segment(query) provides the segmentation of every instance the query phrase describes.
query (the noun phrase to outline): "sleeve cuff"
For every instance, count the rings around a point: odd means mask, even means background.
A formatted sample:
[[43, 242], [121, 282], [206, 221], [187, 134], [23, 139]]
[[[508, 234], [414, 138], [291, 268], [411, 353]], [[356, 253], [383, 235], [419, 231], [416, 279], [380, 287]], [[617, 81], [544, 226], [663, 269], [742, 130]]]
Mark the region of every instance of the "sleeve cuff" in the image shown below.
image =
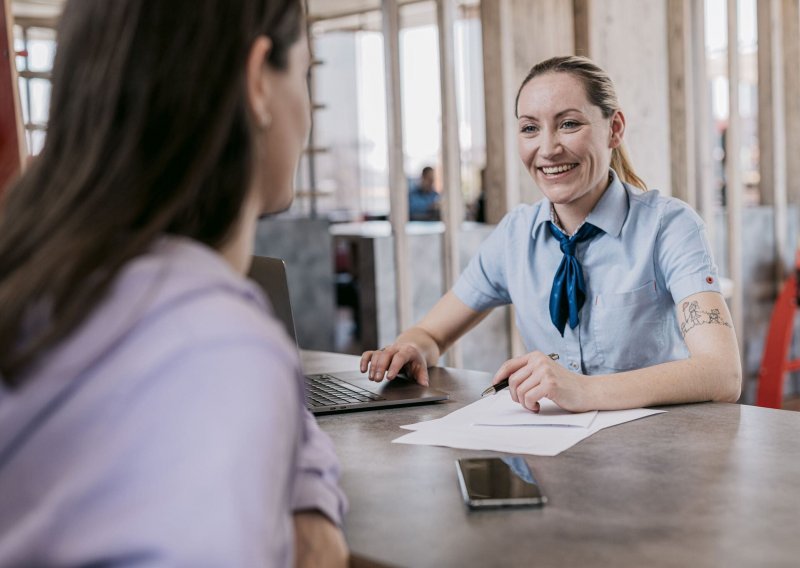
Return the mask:
[[476, 311], [481, 312], [487, 309], [503, 305], [503, 302], [499, 302], [495, 297], [482, 293], [474, 287], [469, 284], [463, 275], [452, 288], [453, 293], [467, 306]]
[[347, 505], [345, 496], [336, 484], [326, 484], [317, 476], [303, 472], [295, 481], [295, 497], [293, 501], [293, 514], [305, 511], [318, 511], [324, 515], [336, 525], [342, 527]]
[[341, 528], [347, 507], [347, 500], [339, 485], [339, 464], [330, 438], [320, 429], [311, 413], [304, 409], [304, 443], [299, 456], [292, 500], [292, 511], [296, 512], [314, 510], [318, 510]]
[[708, 270], [688, 275], [672, 283], [670, 288], [670, 292], [676, 305], [685, 298], [691, 295], [702, 292], [716, 292], [721, 293], [719, 278], [716, 271]]

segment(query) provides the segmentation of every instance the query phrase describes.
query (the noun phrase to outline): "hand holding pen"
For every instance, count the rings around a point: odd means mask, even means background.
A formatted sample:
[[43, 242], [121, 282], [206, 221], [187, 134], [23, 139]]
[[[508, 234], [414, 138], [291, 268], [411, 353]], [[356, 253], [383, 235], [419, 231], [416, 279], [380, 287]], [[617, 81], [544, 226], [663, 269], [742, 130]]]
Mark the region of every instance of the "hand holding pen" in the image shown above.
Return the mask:
[[[481, 397], [496, 393], [508, 387], [509, 385], [509, 377], [506, 378], [497, 383], [490, 386], [482, 392]], [[547, 355], [551, 360], [556, 361], [559, 359], [559, 355], [556, 353], [551, 353]]]

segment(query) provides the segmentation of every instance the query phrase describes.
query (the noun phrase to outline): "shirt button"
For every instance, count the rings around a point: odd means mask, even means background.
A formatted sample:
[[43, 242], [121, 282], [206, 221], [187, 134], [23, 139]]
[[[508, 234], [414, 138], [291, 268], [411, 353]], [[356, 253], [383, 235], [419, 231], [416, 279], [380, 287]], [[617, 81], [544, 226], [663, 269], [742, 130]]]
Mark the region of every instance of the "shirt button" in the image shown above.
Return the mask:
[[574, 361], [572, 361], [571, 363], [570, 361], [569, 367], [574, 370], [577, 370], [579, 367], [578, 363]]

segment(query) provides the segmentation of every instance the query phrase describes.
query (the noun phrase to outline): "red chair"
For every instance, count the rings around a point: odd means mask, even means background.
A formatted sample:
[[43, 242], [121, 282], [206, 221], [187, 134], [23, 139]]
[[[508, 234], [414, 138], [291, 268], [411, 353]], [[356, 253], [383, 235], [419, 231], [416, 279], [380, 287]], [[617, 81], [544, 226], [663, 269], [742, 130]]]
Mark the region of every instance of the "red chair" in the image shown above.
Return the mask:
[[800, 370], [800, 359], [788, 360], [789, 355], [796, 313], [799, 299], [798, 294], [797, 275], [800, 270], [800, 250], [796, 257], [796, 265], [794, 273], [786, 279], [774, 306], [766, 339], [764, 352], [758, 378], [756, 405], [758, 406], [781, 409], [783, 405], [784, 379], [787, 372]]

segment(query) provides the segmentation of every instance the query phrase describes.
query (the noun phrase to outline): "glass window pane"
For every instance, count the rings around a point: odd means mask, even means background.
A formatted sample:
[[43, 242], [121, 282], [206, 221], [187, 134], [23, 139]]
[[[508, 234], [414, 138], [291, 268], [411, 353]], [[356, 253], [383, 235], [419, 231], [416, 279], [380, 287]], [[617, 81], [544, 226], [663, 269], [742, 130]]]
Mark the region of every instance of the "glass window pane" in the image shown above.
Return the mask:
[[31, 71], [47, 72], [52, 70], [53, 60], [55, 52], [55, 31], [45, 28], [28, 28], [28, 64]]
[[439, 53], [436, 7], [436, 2], [423, 2], [401, 6], [400, 13], [400, 87], [402, 103], [402, 118], [405, 174], [410, 183], [417, 183], [423, 167], [434, 167], [435, 187], [441, 190], [441, 111]]
[[37, 130], [32, 132], [31, 131], [31, 136], [30, 155], [36, 155], [40, 153], [43, 147], [45, 140], [46, 136], [46, 132], [42, 130]]
[[29, 83], [31, 99], [30, 103], [31, 105], [31, 122], [38, 124], [46, 124], [49, 114], [49, 109], [51, 85], [50, 81], [43, 79], [31, 79]]

